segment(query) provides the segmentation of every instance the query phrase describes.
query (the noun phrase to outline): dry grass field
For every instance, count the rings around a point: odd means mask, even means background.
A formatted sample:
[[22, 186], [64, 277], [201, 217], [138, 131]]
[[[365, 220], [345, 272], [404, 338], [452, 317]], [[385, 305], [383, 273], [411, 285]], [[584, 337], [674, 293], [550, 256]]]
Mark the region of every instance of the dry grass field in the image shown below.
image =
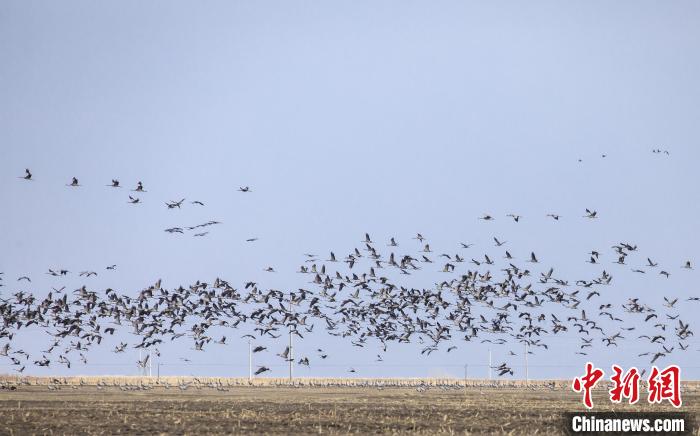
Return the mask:
[[[118, 434], [122, 433], [165, 434], [341, 434], [402, 433], [431, 434], [562, 434], [562, 412], [583, 410], [579, 396], [571, 391], [567, 383], [540, 382], [528, 387], [515, 383], [496, 385], [481, 381], [469, 381], [423, 380], [304, 379], [291, 386], [281, 379], [257, 379], [253, 385], [242, 379], [221, 379], [161, 378], [157, 383], [155, 379], [130, 377], [102, 379], [85, 377], [65, 379], [0, 379], [0, 433], [15, 435], [44, 434]], [[607, 399], [605, 389], [595, 392], [596, 410], [673, 410], [670, 406], [640, 404], [633, 406], [613, 406]], [[694, 384], [684, 386], [684, 411], [700, 414], [700, 389]]]

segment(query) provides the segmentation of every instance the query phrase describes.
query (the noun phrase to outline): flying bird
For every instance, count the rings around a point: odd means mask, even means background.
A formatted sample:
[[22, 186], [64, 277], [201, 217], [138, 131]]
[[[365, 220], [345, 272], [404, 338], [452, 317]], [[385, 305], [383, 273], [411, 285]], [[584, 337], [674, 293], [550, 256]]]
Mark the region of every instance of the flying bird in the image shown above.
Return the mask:
[[176, 208], [180, 209], [182, 204], [183, 203], [185, 199], [184, 198], [179, 201], [175, 202], [176, 201], [167, 202], [165, 203], [168, 209], [172, 209]]
[[584, 215], [584, 217], [592, 219], [597, 218], [597, 211], [592, 211], [586, 208], [585, 211], [586, 211], [586, 215]]

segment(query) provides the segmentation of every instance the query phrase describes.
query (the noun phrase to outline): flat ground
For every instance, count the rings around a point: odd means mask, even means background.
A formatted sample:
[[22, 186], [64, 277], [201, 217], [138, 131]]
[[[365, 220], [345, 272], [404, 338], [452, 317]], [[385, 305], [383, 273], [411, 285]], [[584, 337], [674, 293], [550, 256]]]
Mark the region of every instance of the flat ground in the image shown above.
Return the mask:
[[[184, 391], [175, 386], [168, 389], [160, 386], [145, 390], [124, 391], [121, 387], [73, 386], [18, 385], [16, 390], [0, 389], [0, 433], [17, 435], [40, 434], [108, 434], [131, 433], [164, 434], [345, 434], [349, 433], [488, 434], [559, 434], [563, 433], [562, 412], [584, 410], [578, 395], [565, 388], [479, 387], [384, 387], [312, 387], [236, 386], [223, 387], [191, 386]], [[694, 389], [684, 393], [683, 411], [700, 414], [700, 392]], [[615, 410], [673, 410], [668, 405], [650, 407], [644, 400], [634, 406], [615, 406]], [[613, 410], [604, 390], [595, 394], [596, 411]]]

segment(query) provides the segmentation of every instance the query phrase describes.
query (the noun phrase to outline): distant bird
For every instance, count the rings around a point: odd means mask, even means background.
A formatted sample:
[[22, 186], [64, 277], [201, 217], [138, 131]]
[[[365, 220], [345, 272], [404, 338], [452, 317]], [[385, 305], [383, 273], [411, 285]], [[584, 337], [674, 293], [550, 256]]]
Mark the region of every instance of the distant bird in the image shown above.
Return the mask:
[[256, 353], [266, 350], [267, 348], [263, 346], [257, 346], [252, 350], [254, 354], [255, 353]]
[[252, 191], [249, 186], [244, 186], [246, 187], [239, 187], [238, 191], [246, 193], [248, 192], [252, 192]]
[[194, 201], [192, 201], [191, 204], [200, 205], [200, 206], [204, 206], [204, 203], [200, 201], [196, 200]]
[[682, 268], [687, 269], [693, 269], [691, 265], [691, 262], [690, 261], [686, 261]]
[[27, 282], [31, 282], [31, 279], [27, 276], [23, 276], [21, 277], [20, 277], [16, 280], [19, 281], [26, 280]]
[[666, 354], [665, 353], [657, 352], [657, 354], [656, 352], [650, 362], [651, 365], [653, 365], [655, 361], [664, 356], [666, 356]]
[[72, 177], [72, 180], [70, 184], [69, 184], [65, 186], [75, 187], [80, 187], [78, 179], [76, 177]]
[[672, 299], [674, 300], [670, 300], [666, 297], [663, 297], [664, 301], [665, 301], [664, 306], [670, 308], [674, 308], [674, 307], [678, 300], [678, 298]]
[[129, 203], [133, 204], [137, 204], [141, 201], [140, 200], [139, 198], [132, 197], [130, 194], [129, 197]]
[[112, 264], [114, 265], [107, 266], [106, 269], [109, 270], [115, 270], [117, 266], [116, 264]]
[[270, 371], [270, 368], [263, 366], [261, 366], [256, 370], [254, 374], [257, 375], [259, 375], [265, 372]]
[[515, 222], [519, 222], [519, 220], [521, 217], [520, 215], [510, 214], [507, 215], [507, 216], [512, 218]]
[[172, 209], [176, 208], [180, 209], [182, 204], [183, 203], [185, 199], [184, 198], [179, 201], [175, 202], [174, 201], [168, 202], [165, 203], [168, 209]]
[[499, 376], [502, 376], [508, 374], [513, 375], [513, 370], [504, 363], [503, 363], [497, 367], [491, 367], [497, 371]]
[[275, 271], [273, 267], [267, 266], [269, 267], [267, 267], [263, 270], [267, 272], [272, 272], [274, 273]]
[[110, 185], [107, 185], [107, 186], [115, 188], [119, 188], [120, 187], [120, 183], [119, 180], [115, 179], [112, 179]]
[[144, 189], [143, 183], [140, 181], [138, 181], [137, 184], [136, 188], [132, 191], [137, 192], [146, 192]]
[[497, 247], [499, 247], [508, 242], [506, 241], [500, 241], [495, 237], [493, 237], [493, 241], [494, 240]]
[[21, 178], [22, 178], [25, 180], [32, 180], [32, 174], [28, 168], [26, 169], [25, 170], [25, 175], [20, 177]]
[[146, 354], [146, 356], [141, 360], [137, 361], [138, 366], [141, 368], [146, 368], [148, 362], [150, 358], [150, 354]]
[[246, 242], [254, 242], [258, 240], [258, 239], [259, 238], [256, 237], [252, 238], [246, 239]]
[[483, 216], [478, 219], [480, 219], [486, 221], [490, 221], [495, 219], [491, 216], [487, 214], [484, 214]]
[[290, 351], [290, 347], [288, 345], [282, 353], [278, 353], [277, 356], [281, 357], [285, 360], [289, 360]]
[[592, 219], [597, 218], [597, 211], [592, 211], [586, 208], [585, 211], [586, 211], [586, 215], [584, 217]]
[[553, 219], [558, 221], [559, 220], [561, 216], [556, 214], [548, 214], [545, 216], [549, 217], [553, 218]]

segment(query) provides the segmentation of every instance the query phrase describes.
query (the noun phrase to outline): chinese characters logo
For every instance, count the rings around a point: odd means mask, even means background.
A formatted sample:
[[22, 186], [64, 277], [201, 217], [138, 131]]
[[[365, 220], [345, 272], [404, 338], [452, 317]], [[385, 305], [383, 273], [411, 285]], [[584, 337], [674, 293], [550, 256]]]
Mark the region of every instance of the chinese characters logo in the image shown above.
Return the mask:
[[[651, 403], [660, 403], [667, 399], [676, 409], [682, 405], [680, 386], [680, 367], [672, 365], [660, 371], [656, 366], [653, 366], [647, 379], [647, 388], [648, 392], [647, 401]], [[626, 399], [631, 404], [637, 403], [641, 393], [639, 387], [641, 376], [637, 368], [633, 367], [626, 372], [620, 367], [612, 364], [613, 374], [610, 379], [613, 385], [609, 392], [610, 402], [619, 403]], [[583, 394], [583, 404], [589, 409], [593, 408], [592, 390], [604, 375], [604, 371], [594, 367], [592, 363], [587, 362], [584, 376], [574, 378], [572, 386], [574, 391]]]

